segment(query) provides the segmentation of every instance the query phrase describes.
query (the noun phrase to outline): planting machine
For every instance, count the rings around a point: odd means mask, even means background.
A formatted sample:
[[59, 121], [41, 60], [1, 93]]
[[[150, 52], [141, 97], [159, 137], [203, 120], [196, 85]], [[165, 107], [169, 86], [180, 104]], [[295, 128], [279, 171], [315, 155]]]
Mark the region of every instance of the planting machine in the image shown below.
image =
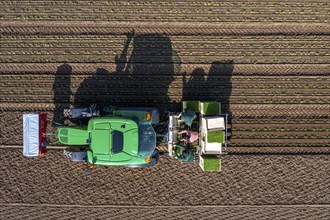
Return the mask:
[[[59, 126], [56, 136], [60, 143], [67, 146], [65, 153], [72, 161], [81, 161], [86, 163], [88, 171], [96, 165], [138, 167], [147, 167], [157, 165], [160, 153], [176, 158], [183, 163], [198, 161], [203, 171], [221, 171], [220, 155], [225, 154], [227, 149], [228, 123], [228, 114], [221, 114], [221, 104], [217, 102], [183, 101], [181, 112], [165, 112], [162, 116], [157, 108], [126, 108], [106, 107], [99, 111], [94, 104], [87, 108], [81, 108], [65, 109], [63, 114], [73, 122], [74, 126], [64, 125]], [[47, 147], [49, 140], [49, 135], [46, 130], [47, 126], [46, 113], [23, 114], [23, 139], [23, 154], [28, 157], [46, 155]], [[166, 146], [166, 151], [158, 152], [158, 145]], [[159, 139], [163, 140], [163, 144], [160, 144]]]

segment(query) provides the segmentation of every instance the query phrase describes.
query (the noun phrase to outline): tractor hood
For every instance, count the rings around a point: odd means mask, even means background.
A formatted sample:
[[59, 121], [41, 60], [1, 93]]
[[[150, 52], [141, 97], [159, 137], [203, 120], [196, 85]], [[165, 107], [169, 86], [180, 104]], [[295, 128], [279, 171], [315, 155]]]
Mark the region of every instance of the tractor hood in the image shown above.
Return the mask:
[[129, 154], [135, 155], [136, 156], [138, 152], [138, 140], [139, 142], [138, 133], [138, 128], [134, 128], [125, 132], [124, 131], [124, 136], [123, 151]]

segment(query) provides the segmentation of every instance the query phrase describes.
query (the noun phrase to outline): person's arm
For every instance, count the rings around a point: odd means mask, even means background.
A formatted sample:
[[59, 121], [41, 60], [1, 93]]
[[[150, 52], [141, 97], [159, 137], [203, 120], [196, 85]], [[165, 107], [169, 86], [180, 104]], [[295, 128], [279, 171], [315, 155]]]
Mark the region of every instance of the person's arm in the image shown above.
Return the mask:
[[178, 132], [178, 134], [188, 134], [188, 131], [187, 130], [183, 130], [183, 131]]

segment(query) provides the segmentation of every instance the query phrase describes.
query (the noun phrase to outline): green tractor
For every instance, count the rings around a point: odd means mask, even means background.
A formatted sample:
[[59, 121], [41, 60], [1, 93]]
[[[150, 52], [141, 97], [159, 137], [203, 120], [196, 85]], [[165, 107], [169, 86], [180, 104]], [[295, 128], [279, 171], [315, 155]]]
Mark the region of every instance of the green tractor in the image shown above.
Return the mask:
[[[105, 108], [102, 116], [99, 111], [93, 106], [89, 108], [77, 108], [64, 110], [64, 115], [80, 125], [78, 126], [63, 126], [59, 127], [57, 136], [59, 143], [69, 146], [70, 158], [74, 161], [86, 161], [91, 168], [95, 165], [116, 166], [141, 167], [153, 166], [159, 161], [159, 154], [156, 148], [156, 134], [152, 126], [159, 122], [159, 111], [154, 108]], [[24, 129], [24, 139], [26, 144], [24, 146], [24, 152], [37, 152], [33, 149], [39, 148], [39, 142], [34, 144], [32, 140], [39, 129], [40, 123], [33, 123], [33, 120], [28, 120], [34, 117], [37, 118], [35, 114], [26, 114], [23, 116], [25, 123], [25, 127], [30, 129]], [[47, 134], [46, 133], [38, 134], [43, 137]], [[26, 154], [26, 156], [38, 156], [31, 154]], [[32, 126], [36, 128], [31, 131]]]
[[[74, 126], [63, 125], [58, 128], [57, 138], [60, 143], [69, 147], [65, 151], [66, 155], [73, 161], [84, 161], [88, 166], [88, 171], [96, 165], [111, 166], [144, 167], [155, 166], [159, 160], [159, 153], [157, 149], [157, 137], [166, 136], [167, 152], [163, 152], [185, 163], [198, 161], [201, 168], [205, 171], [221, 171], [221, 165], [219, 156], [226, 153], [227, 147], [228, 114], [221, 114], [221, 107], [219, 102], [183, 101], [181, 112], [167, 112], [162, 118], [157, 108], [124, 108], [106, 107], [99, 111], [94, 104], [88, 108], [64, 109], [64, 116], [68, 118], [73, 122]], [[37, 114], [23, 114], [24, 127], [23, 142], [23, 154], [28, 157], [44, 155], [47, 150], [47, 135], [46, 130], [47, 124], [45, 112]], [[164, 121], [159, 122], [161, 117]]]

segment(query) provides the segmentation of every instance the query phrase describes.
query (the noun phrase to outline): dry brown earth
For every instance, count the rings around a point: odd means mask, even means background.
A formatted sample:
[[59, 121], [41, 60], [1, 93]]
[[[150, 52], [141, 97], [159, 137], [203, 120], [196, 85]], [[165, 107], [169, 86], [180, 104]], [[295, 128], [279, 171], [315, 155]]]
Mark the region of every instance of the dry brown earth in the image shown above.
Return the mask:
[[[329, 13], [330, 5], [326, 0], [236, 1], [155, 0], [151, 2], [137, 0], [131, 1], [39, 0], [27, 1], [6, 0], [0, 2], [0, 147], [2, 165], [0, 179], [0, 212], [9, 218], [69, 218], [73, 216], [82, 217], [87, 215], [86, 206], [95, 206], [92, 212], [94, 218], [127, 217], [131, 215], [146, 219], [156, 216], [162, 218], [216, 218], [220, 215], [225, 218], [248, 219], [257, 218], [266, 219], [270, 216], [279, 219], [326, 219], [329, 212], [330, 92], [330, 69], [329, 48], [330, 34]], [[232, 136], [228, 148], [234, 153], [243, 153], [248, 155], [231, 155], [223, 159], [224, 172], [220, 174], [203, 174], [196, 165], [182, 166], [176, 161], [163, 157], [160, 165], [152, 169], [136, 170], [121, 168], [99, 168], [90, 176], [84, 175], [82, 165], [73, 165], [64, 159], [59, 151], [51, 151], [46, 158], [28, 159], [22, 157], [20, 150], [5, 148], [11, 145], [22, 145], [22, 116], [23, 112], [46, 111], [50, 120], [62, 121], [60, 115], [63, 108], [86, 105], [92, 103], [131, 106], [155, 106], [160, 108], [178, 109], [181, 99], [220, 100], [223, 104], [223, 110], [232, 114]], [[275, 155], [280, 152], [306, 153], [311, 151], [319, 155], [292, 156]], [[211, 185], [216, 186], [216, 193], [211, 193]], [[252, 155], [261, 151], [269, 155]], [[53, 132], [57, 129], [50, 126], [49, 131]], [[90, 189], [91, 181], [97, 187]]]
[[181, 218], [193, 218], [197, 215], [203, 218], [209, 216], [223, 216], [233, 218], [245, 217], [251, 219], [255, 216], [266, 218], [272, 213], [279, 219], [286, 217], [298, 218], [302, 214], [307, 217], [325, 219], [329, 209], [330, 197], [329, 169], [330, 165], [329, 155], [310, 155], [300, 156], [294, 155], [261, 156], [254, 155], [236, 156], [232, 155], [223, 158], [223, 173], [203, 173], [195, 164], [183, 165], [178, 161], [165, 157], [161, 157], [160, 163], [155, 167], [144, 169], [135, 169], [115, 167], [97, 167], [90, 176], [84, 173], [85, 166], [79, 163], [73, 164], [63, 156], [61, 150], [51, 150], [47, 156], [42, 158], [24, 158], [19, 149], [0, 149], [2, 165], [0, 169], [1, 177], [0, 203], [5, 214], [12, 218], [19, 217], [31, 217], [30, 214], [37, 214], [40, 218], [47, 216], [54, 218], [59, 217], [68, 218], [72, 215], [83, 216], [88, 213], [102, 218], [108, 216], [112, 213], [114, 218], [122, 216], [126, 218], [130, 215], [136, 215], [141, 219], [145, 213], [149, 219], [153, 213], [158, 218], [169, 216]]

